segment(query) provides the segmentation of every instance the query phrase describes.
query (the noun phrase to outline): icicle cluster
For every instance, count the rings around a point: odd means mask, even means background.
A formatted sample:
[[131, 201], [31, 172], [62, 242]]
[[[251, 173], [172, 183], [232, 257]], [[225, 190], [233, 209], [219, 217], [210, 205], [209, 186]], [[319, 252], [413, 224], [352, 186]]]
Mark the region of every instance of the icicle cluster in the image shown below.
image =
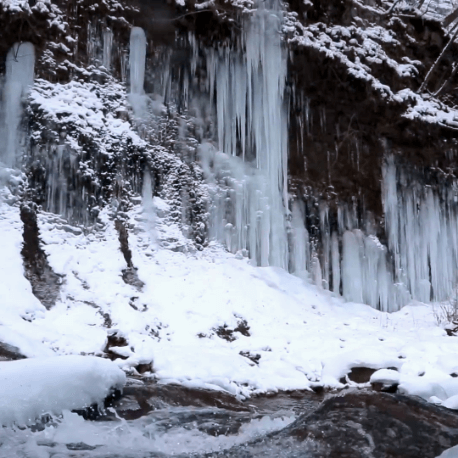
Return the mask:
[[246, 23], [243, 49], [208, 51], [207, 66], [210, 96], [216, 95], [216, 115], [218, 138], [218, 149], [226, 154], [219, 153], [206, 146], [201, 148], [206, 175], [210, 182], [220, 185], [214, 187], [213, 204], [211, 211], [210, 226], [211, 236], [226, 243], [229, 250], [247, 252], [256, 264], [263, 266], [272, 265], [287, 268], [289, 259], [285, 217], [287, 205], [286, 193], [287, 123], [284, 105], [284, 87], [286, 75], [286, 61], [280, 35], [281, 17], [278, 1], [260, 3], [256, 12]]
[[458, 211], [456, 186], [445, 186], [435, 191], [429, 186], [420, 185], [416, 180], [412, 183], [408, 181], [408, 177], [403, 170], [397, 170], [394, 159], [390, 157], [383, 170], [384, 182], [384, 203], [389, 247], [393, 255], [396, 281], [401, 282], [410, 292], [412, 299], [424, 302], [445, 300], [449, 298], [457, 284], [458, 276]]

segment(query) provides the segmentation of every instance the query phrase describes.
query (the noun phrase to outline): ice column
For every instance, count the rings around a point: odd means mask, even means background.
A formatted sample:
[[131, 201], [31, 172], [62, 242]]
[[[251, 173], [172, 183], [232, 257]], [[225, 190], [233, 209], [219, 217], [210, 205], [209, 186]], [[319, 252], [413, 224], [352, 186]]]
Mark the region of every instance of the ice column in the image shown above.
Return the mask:
[[129, 57], [130, 75], [130, 89], [129, 100], [134, 111], [135, 116], [142, 117], [146, 114], [146, 108], [147, 98], [144, 93], [145, 66], [146, 62], [146, 45], [147, 43], [145, 33], [143, 29], [139, 27], [133, 27], [131, 31], [130, 40], [130, 53]]
[[157, 243], [156, 222], [156, 209], [154, 204], [153, 195], [153, 185], [150, 170], [145, 170], [143, 177], [142, 201], [145, 226], [146, 231], [150, 237], [150, 240], [153, 247], [156, 247]]
[[112, 51], [113, 37], [113, 33], [111, 29], [107, 28], [103, 30], [103, 56], [102, 65], [108, 70], [110, 70], [111, 65]]
[[304, 213], [299, 202], [295, 201], [292, 206], [292, 218], [291, 222], [292, 236], [291, 259], [291, 269], [294, 274], [300, 277], [307, 277], [307, 271], [310, 266], [310, 246], [309, 235], [304, 223]]
[[259, 3], [256, 11], [246, 24], [243, 49], [237, 51], [224, 49], [209, 53], [207, 61], [210, 94], [216, 91], [217, 130], [219, 150], [225, 152], [228, 159], [218, 158], [213, 169], [214, 177], [230, 175], [224, 180], [225, 196], [220, 195], [220, 206], [214, 207], [212, 220], [213, 232], [222, 241], [231, 240], [231, 251], [248, 249], [252, 259], [260, 266], [274, 265], [287, 269], [289, 260], [286, 226], [287, 120], [283, 99], [286, 74], [286, 60], [281, 41], [281, 27], [282, 17], [278, 0], [268, 0]]
[[34, 80], [34, 70], [35, 58], [34, 47], [30, 42], [14, 44], [7, 55], [6, 64], [6, 76], [3, 94], [2, 112], [4, 135], [4, 142], [1, 147], [0, 152], [1, 153], [0, 160], [8, 167], [14, 167], [20, 154], [19, 149], [19, 132], [22, 113], [22, 102]]

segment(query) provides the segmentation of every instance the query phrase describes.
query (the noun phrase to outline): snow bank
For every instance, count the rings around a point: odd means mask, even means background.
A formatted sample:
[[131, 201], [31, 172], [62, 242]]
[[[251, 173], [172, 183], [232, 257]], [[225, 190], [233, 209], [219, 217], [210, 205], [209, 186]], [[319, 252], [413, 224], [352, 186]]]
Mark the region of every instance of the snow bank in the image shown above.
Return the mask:
[[458, 446], [456, 446], [444, 451], [440, 456], [436, 457], [437, 458], [458, 458]]
[[[154, 378], [163, 383], [180, 383], [187, 386], [217, 389], [241, 396], [280, 390], [307, 389], [318, 383], [330, 387], [341, 387], [339, 380], [354, 367], [380, 369], [397, 368], [402, 391], [441, 403], [458, 394], [458, 339], [449, 336], [436, 322], [432, 306], [415, 303], [391, 315], [362, 304], [346, 303], [340, 298], [278, 268], [255, 268], [246, 258], [238, 259], [214, 244], [201, 252], [183, 253], [161, 248], [162, 244], [177, 240], [185, 246], [185, 242], [177, 227], [165, 224], [167, 210], [156, 197], [153, 203], [157, 217], [151, 222], [140, 203], [129, 210], [129, 245], [138, 275], [145, 285], [141, 291], [123, 281], [122, 272], [127, 266], [119, 247], [119, 236], [106, 209], [100, 213], [104, 228], [89, 234], [66, 230], [63, 224], [57, 224], [55, 215], [42, 212], [38, 218], [41, 235], [51, 268], [65, 278], [58, 303], [49, 312], [34, 298], [29, 284], [24, 278], [20, 252], [22, 227], [18, 208], [0, 203], [0, 229], [5, 245], [0, 262], [0, 273], [9, 281], [0, 283], [0, 341], [17, 347], [28, 357], [75, 354], [101, 354], [106, 344], [108, 318], [112, 330], [124, 337], [129, 345], [120, 348], [128, 358], [114, 363], [125, 370], [131, 370], [139, 364], [153, 362]], [[231, 341], [226, 340], [217, 333], [220, 328], [233, 330]], [[249, 329], [246, 335], [235, 330], [243, 320]]]
[[64, 410], [69, 410], [83, 408], [96, 403], [101, 403], [113, 388], [121, 389], [125, 382], [125, 373], [109, 360], [88, 356], [76, 356], [37, 358], [6, 362], [0, 362], [0, 425], [7, 425], [15, 423], [19, 425], [31, 424], [38, 417], [46, 413], [59, 414]]
[[382, 369], [377, 371], [371, 376], [370, 381], [372, 383], [379, 383], [388, 385], [397, 384], [399, 383], [400, 377], [399, 373], [397, 371], [388, 369]]

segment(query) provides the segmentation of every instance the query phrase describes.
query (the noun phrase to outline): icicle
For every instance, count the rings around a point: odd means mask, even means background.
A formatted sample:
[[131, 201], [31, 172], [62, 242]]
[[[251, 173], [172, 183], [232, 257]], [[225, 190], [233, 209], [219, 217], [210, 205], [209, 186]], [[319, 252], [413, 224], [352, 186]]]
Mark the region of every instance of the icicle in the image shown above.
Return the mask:
[[320, 210], [320, 226], [322, 249], [323, 247], [322, 258], [323, 259], [322, 268], [323, 286], [325, 289], [329, 289], [330, 279], [330, 265], [331, 243], [330, 233], [329, 218], [329, 208], [327, 203], [322, 203]]
[[291, 223], [292, 229], [292, 272], [296, 275], [302, 277], [306, 277], [306, 272], [309, 266], [310, 261], [309, 260], [310, 256], [309, 251], [309, 235], [304, 223], [304, 213], [299, 202], [295, 201], [292, 207], [292, 219]]
[[332, 271], [332, 276], [333, 282], [332, 280], [333, 287], [332, 289], [335, 294], [340, 294], [340, 282], [341, 280], [340, 261], [339, 243], [338, 240], [337, 235], [334, 231], [331, 238], [331, 249]]
[[343, 297], [348, 301], [362, 303], [363, 301], [363, 284], [361, 258], [361, 251], [363, 248], [363, 242], [360, 231], [346, 231], [343, 235], [343, 248], [342, 271]]
[[157, 246], [156, 217], [156, 209], [154, 204], [153, 195], [153, 185], [151, 177], [149, 170], [145, 170], [143, 177], [142, 200], [144, 219], [146, 232], [150, 235], [151, 246], [155, 247]]
[[322, 288], [322, 273], [319, 259], [316, 255], [312, 256], [311, 263], [311, 268], [312, 280], [315, 285], [320, 289]]
[[15, 43], [8, 53], [6, 61], [6, 78], [3, 93], [3, 100], [2, 111], [4, 134], [4, 140], [0, 152], [0, 159], [4, 162], [7, 167], [12, 167], [16, 164], [20, 154], [19, 149], [19, 131], [22, 112], [22, 102], [34, 80], [34, 69], [35, 59], [34, 46], [30, 43]]
[[385, 220], [389, 248], [393, 256], [395, 265], [393, 294], [394, 308], [400, 308], [411, 298], [424, 302], [435, 301], [442, 301], [450, 297], [456, 282], [458, 250], [457, 239], [457, 217], [456, 206], [448, 196], [447, 189], [441, 197], [432, 188], [410, 183], [408, 172], [396, 168], [394, 157], [389, 156], [383, 168], [383, 181]]
[[107, 28], [105, 28], [103, 32], [103, 56], [102, 65], [109, 71], [111, 67], [112, 53], [113, 33], [111, 29]]
[[147, 45], [145, 33], [143, 29], [139, 27], [133, 27], [131, 31], [130, 40], [130, 53], [129, 57], [130, 75], [130, 88], [129, 101], [134, 111], [135, 116], [139, 117], [139, 118], [144, 116], [146, 112], [147, 97], [144, 94], [144, 85], [146, 58], [146, 45]]

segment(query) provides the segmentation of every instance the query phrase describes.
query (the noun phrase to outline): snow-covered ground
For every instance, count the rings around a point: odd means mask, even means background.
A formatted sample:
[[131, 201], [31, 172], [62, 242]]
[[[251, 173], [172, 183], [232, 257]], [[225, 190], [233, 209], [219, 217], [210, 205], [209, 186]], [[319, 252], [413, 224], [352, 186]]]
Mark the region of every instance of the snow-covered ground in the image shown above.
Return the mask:
[[[17, 347], [27, 357], [45, 357], [71, 354], [102, 355], [109, 334], [116, 333], [126, 339], [128, 345], [111, 349], [126, 358], [115, 360], [127, 372], [139, 364], [153, 362], [153, 377], [164, 383], [172, 383], [223, 390], [242, 397], [269, 391], [311, 388], [315, 384], [339, 388], [339, 379], [353, 367], [363, 366], [378, 369], [394, 368], [398, 370], [401, 390], [453, 408], [458, 407], [458, 378], [450, 374], [458, 374], [458, 338], [448, 336], [437, 320], [440, 310], [438, 306], [411, 304], [395, 314], [383, 313], [362, 304], [346, 303], [340, 298], [280, 269], [252, 267], [248, 260], [226, 253], [217, 244], [199, 252], [193, 252], [177, 229], [161, 224], [161, 213], [167, 210], [165, 203], [155, 197], [154, 205], [159, 216], [147, 215], [139, 203], [131, 212], [129, 242], [138, 276], [146, 284], [141, 291], [123, 281], [122, 272], [127, 266], [119, 247], [118, 234], [107, 210], [102, 215], [105, 228], [89, 234], [65, 224], [58, 216], [43, 213], [38, 217], [41, 235], [52, 269], [64, 276], [60, 301], [48, 312], [33, 295], [30, 285], [23, 275], [21, 254], [22, 230], [18, 207], [7, 202], [5, 191], [0, 210], [1, 255], [0, 262], [0, 341]], [[221, 327], [232, 331], [245, 322], [249, 333], [232, 332], [232, 342], [219, 337], [216, 330]], [[160, 247], [166, 243], [183, 247], [183, 253]], [[109, 315], [113, 326], [109, 329], [103, 325]]]

